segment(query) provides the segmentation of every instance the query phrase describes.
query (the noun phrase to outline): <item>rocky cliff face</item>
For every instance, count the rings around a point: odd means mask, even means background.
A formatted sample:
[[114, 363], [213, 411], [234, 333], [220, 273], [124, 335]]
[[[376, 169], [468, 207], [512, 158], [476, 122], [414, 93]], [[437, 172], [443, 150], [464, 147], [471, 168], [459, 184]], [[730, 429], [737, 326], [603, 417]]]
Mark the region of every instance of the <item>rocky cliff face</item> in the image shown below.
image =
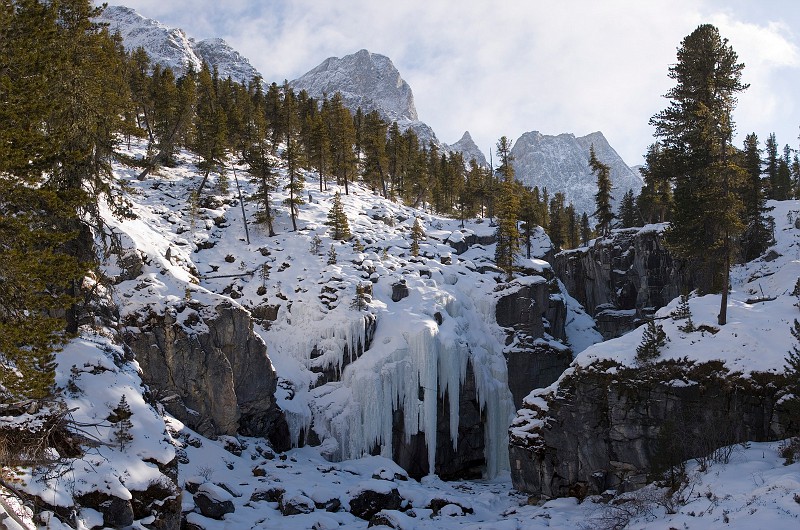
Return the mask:
[[234, 81], [246, 83], [259, 74], [246, 58], [232, 48], [222, 39], [218, 38], [196, 41], [190, 37], [181, 29], [168, 27], [157, 21], [144, 17], [131, 8], [120, 6], [108, 6], [96, 20], [107, 25], [111, 32], [119, 32], [126, 50], [133, 50], [140, 47], [144, 48], [154, 64], [159, 64], [164, 67], [169, 67], [179, 76], [184, 74], [189, 67], [199, 70], [205, 60], [211, 67], [216, 67], [222, 80], [230, 76]]
[[134, 320], [129, 316], [125, 340], [135, 354], [142, 370], [142, 377], [170, 413], [200, 433], [207, 436], [239, 434], [268, 437], [278, 451], [287, 449], [289, 438], [285, 420], [274, 399], [276, 378], [263, 341], [253, 333], [249, 312], [231, 302], [223, 301], [212, 310], [189, 302], [177, 302], [161, 313], [151, 313]]
[[512, 153], [514, 160], [513, 164], [517, 179], [529, 186], [538, 186], [540, 190], [546, 187], [552, 197], [555, 192], [563, 192], [567, 203], [572, 202], [578, 212], [590, 214], [595, 211], [594, 196], [596, 192], [596, 176], [592, 174], [588, 164], [590, 148], [593, 144], [598, 159], [611, 167], [611, 178], [614, 188], [614, 198], [618, 201], [629, 188], [638, 194], [643, 184], [641, 176], [627, 165], [610, 145], [601, 132], [595, 132], [582, 137], [576, 137], [572, 134], [562, 134], [555, 136], [544, 135], [535, 130], [524, 134], [513, 144]]
[[511, 428], [510, 441], [510, 460], [514, 487], [518, 490], [548, 497], [597, 495], [608, 489], [631, 490], [643, 486], [653, 472], [664, 471], [690, 458], [703, 457], [724, 459], [726, 452], [717, 448], [748, 440], [772, 440], [784, 435], [778, 403], [782, 376], [771, 374], [754, 374], [748, 378], [730, 372], [719, 362], [698, 363], [686, 361], [664, 362], [646, 369], [624, 367], [612, 361], [603, 361], [585, 368], [578, 368], [559, 383], [558, 391], [528, 398]]
[[692, 290], [694, 273], [684, 262], [673, 259], [663, 243], [663, 225], [651, 225], [644, 229], [634, 229], [616, 230], [610, 238], [597, 239], [591, 247], [560, 252], [551, 259], [557, 277], [563, 282], [569, 292], [596, 319], [598, 327], [605, 339], [614, 338], [636, 327], [644, 316], [648, 316], [682, 294], [684, 289]]

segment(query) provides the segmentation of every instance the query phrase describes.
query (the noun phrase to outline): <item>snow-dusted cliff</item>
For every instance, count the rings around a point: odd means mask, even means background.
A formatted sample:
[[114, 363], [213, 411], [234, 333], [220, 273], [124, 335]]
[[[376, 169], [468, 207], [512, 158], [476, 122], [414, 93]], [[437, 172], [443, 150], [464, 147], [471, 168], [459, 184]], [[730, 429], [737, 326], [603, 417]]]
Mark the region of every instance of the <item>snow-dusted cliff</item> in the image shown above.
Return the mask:
[[588, 164], [590, 147], [593, 145], [599, 161], [611, 167], [611, 178], [614, 188], [612, 193], [615, 201], [619, 201], [628, 189], [632, 189], [637, 195], [643, 184], [640, 174], [629, 167], [609, 144], [601, 132], [595, 132], [582, 137], [576, 137], [572, 134], [561, 134], [556, 136], [544, 135], [537, 131], [531, 131], [523, 134], [514, 144], [512, 149], [513, 163], [517, 179], [530, 186], [538, 186], [541, 191], [545, 186], [552, 197], [555, 192], [563, 192], [567, 203], [572, 202], [579, 213], [584, 211], [590, 216], [595, 210], [594, 196], [597, 191], [596, 176], [592, 174]]

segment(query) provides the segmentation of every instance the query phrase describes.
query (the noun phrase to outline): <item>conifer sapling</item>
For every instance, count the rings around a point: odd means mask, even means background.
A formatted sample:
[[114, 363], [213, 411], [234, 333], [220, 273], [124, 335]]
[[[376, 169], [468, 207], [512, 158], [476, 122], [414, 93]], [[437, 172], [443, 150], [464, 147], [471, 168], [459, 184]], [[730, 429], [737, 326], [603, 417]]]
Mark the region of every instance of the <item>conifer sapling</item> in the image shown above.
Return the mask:
[[642, 337], [642, 341], [636, 349], [636, 358], [639, 363], [647, 363], [653, 361], [661, 355], [661, 349], [666, 343], [667, 338], [662, 326], [658, 324], [653, 320], [648, 320], [646, 327]]

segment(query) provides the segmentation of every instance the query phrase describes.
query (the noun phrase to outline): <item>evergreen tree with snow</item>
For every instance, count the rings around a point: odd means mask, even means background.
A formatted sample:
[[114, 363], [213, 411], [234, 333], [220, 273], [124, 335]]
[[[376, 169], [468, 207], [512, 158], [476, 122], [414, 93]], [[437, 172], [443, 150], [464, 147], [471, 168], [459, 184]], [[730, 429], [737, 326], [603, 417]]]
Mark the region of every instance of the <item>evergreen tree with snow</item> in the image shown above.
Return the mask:
[[332, 228], [333, 231], [332, 238], [336, 240], [348, 240], [351, 236], [347, 215], [344, 211], [341, 199], [340, 193], [337, 191], [334, 196], [332, 205], [327, 217], [326, 225]]
[[333, 265], [337, 263], [337, 254], [333, 244], [332, 244], [329, 249], [328, 253], [327, 254], [327, 259], [326, 264], [329, 265]]
[[648, 147], [645, 157], [645, 164], [641, 171], [644, 181], [644, 185], [636, 201], [637, 208], [643, 218], [642, 221], [646, 223], [660, 223], [670, 220], [673, 204], [673, 197], [671, 180], [675, 174], [674, 161], [669, 150], [665, 149], [660, 142], [656, 142]]
[[515, 262], [520, 250], [520, 236], [517, 224], [520, 208], [520, 201], [514, 185], [514, 172], [511, 162], [513, 158], [511, 154], [511, 141], [503, 135], [497, 144], [497, 152], [500, 163], [497, 172], [501, 178], [499, 195], [496, 201], [496, 212], [497, 220], [495, 257], [496, 265], [506, 274], [506, 281], [512, 281]]
[[201, 194], [211, 172], [217, 172], [220, 177], [221, 192], [226, 193], [226, 188], [224, 166], [224, 160], [226, 152], [227, 132], [227, 121], [222, 108], [219, 104], [217, 91], [209, 65], [204, 62], [198, 76], [197, 91], [197, 102], [195, 110], [193, 142], [190, 147], [202, 159], [198, 165], [204, 176], [197, 189], [198, 198]]
[[612, 221], [615, 217], [612, 210], [611, 202], [613, 198], [611, 194], [612, 188], [612, 184], [610, 176], [610, 167], [599, 161], [596, 155], [593, 144], [590, 147], [590, 152], [589, 165], [592, 171], [597, 177], [597, 186], [598, 190], [595, 196], [595, 201], [596, 209], [593, 215], [598, 221], [597, 230], [600, 235], [605, 236], [609, 235]]
[[636, 347], [636, 359], [639, 363], [644, 364], [652, 362], [661, 355], [661, 350], [666, 343], [667, 338], [662, 326], [651, 319], [647, 323], [643, 334], [641, 343]]
[[132, 412], [125, 396], [124, 393], [118, 404], [113, 410], [110, 420], [114, 423], [113, 434], [114, 440], [122, 451], [134, 440], [131, 431], [133, 427], [131, 420]]
[[766, 206], [766, 199], [763, 188], [761, 152], [756, 134], [752, 133], [745, 138], [741, 164], [746, 174], [741, 193], [743, 201], [743, 220], [746, 225], [740, 241], [742, 258], [746, 261], [750, 261], [761, 255], [774, 241], [773, 237], [774, 219], [765, 215], [768, 210]]
[[412, 256], [417, 257], [420, 251], [419, 242], [425, 238], [425, 234], [422, 226], [420, 222], [418, 217], [416, 217], [411, 232], [411, 240], [412, 240], [410, 249]]
[[738, 62], [738, 56], [712, 25], [706, 24], [700, 26], [683, 40], [678, 51], [678, 62], [669, 68], [669, 76], [678, 83], [665, 95], [670, 100], [669, 107], [650, 118], [665, 149], [669, 152], [674, 172], [674, 212], [665, 238], [669, 247], [679, 258], [696, 260], [705, 276], [699, 286], [702, 292], [721, 292], [721, 299], [718, 323], [723, 326], [727, 321], [727, 298], [729, 289], [730, 267], [737, 237], [743, 229], [740, 215], [741, 199], [735, 192], [740, 188], [744, 172], [736, 163], [731, 143], [734, 128], [732, 117], [738, 94], [748, 87], [740, 81], [744, 65]]
[[281, 157], [285, 163], [288, 182], [284, 187], [289, 193], [283, 203], [289, 208], [293, 231], [297, 231], [297, 220], [299, 206], [305, 204], [303, 193], [305, 179], [301, 171], [301, 149], [299, 136], [300, 128], [296, 97], [287, 81], [283, 87], [283, 97], [282, 120], [284, 135], [284, 149], [281, 153]]

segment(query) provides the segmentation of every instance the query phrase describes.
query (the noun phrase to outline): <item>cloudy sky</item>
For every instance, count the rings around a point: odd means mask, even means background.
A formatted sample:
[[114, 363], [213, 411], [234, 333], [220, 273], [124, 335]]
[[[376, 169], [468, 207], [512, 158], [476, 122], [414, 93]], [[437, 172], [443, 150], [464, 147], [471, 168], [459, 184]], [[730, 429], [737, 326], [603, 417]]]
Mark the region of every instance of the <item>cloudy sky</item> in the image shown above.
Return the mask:
[[411, 86], [420, 119], [431, 125], [443, 142], [455, 143], [467, 129], [485, 153], [504, 135], [516, 140], [525, 131], [537, 130], [545, 134], [574, 133], [577, 137], [600, 129], [628, 164], [639, 164], [647, 146], [653, 141], [649, 118], [668, 104], [662, 96], [674, 83], [666, 76], [681, 40], [701, 23], [715, 23], [745, 64], [743, 79], [752, 86], [740, 98], [735, 114], [738, 146], [747, 132], [756, 132], [762, 144], [770, 132], [775, 132], [779, 143], [797, 148], [800, 119], [800, 10], [796, 0], [572, 0], [568, 2], [539, 0], [334, 0], [129, 0], [124, 4], [169, 26], [180, 27], [194, 38], [222, 37], [244, 54], [269, 82], [295, 79], [328, 57], [348, 55], [363, 48], [388, 56]]

